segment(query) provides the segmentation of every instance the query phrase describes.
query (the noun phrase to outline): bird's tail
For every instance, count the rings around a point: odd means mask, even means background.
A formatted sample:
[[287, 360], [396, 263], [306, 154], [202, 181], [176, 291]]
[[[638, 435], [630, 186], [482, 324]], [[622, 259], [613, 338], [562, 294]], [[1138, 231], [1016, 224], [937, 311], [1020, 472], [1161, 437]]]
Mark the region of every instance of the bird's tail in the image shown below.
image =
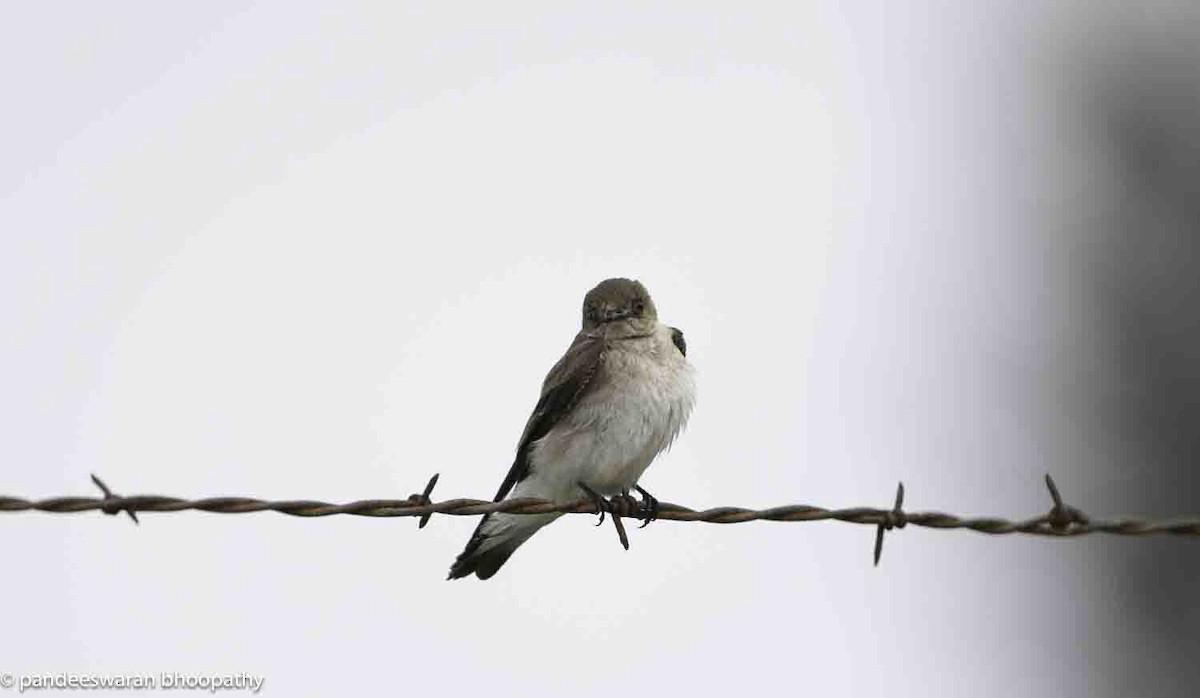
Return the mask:
[[559, 517], [560, 513], [526, 515], [498, 513], [484, 516], [463, 551], [458, 555], [449, 572], [448, 579], [457, 579], [474, 573], [481, 581], [490, 578], [508, 559], [514, 551], [542, 527]]

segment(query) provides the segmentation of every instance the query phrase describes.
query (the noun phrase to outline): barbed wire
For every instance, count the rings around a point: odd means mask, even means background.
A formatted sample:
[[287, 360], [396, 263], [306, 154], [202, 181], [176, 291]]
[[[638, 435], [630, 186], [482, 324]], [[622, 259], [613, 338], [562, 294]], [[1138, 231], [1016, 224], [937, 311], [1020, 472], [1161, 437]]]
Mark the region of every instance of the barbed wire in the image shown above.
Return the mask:
[[698, 510], [671, 503], [655, 502], [651, 509], [629, 497], [616, 497], [603, 503], [589, 497], [565, 502], [528, 498], [493, 501], [463, 498], [434, 502], [429, 498], [440, 476], [434, 474], [421, 494], [414, 494], [405, 499], [376, 499], [337, 504], [314, 500], [289, 500], [273, 501], [247, 497], [215, 497], [188, 499], [157, 495], [117, 496], [97, 475], [90, 476], [103, 493], [103, 497], [54, 497], [35, 500], [0, 495], [0, 512], [41, 511], [55, 513], [78, 513], [98, 510], [112, 516], [124, 511], [138, 524], [137, 512], [176, 512], [190, 510], [229, 514], [271, 511], [298, 517], [321, 517], [339, 515], [378, 517], [420, 517], [419, 528], [423, 528], [433, 515], [474, 516], [496, 513], [528, 515], [551, 513], [602, 515], [610, 513], [623, 546], [629, 548], [622, 517], [690, 522], [728, 524], [755, 521], [804, 522], [830, 520], [876, 527], [874, 559], [878, 565], [885, 532], [910, 525], [934, 529], [965, 529], [990, 535], [1017, 534], [1058, 537], [1074, 537], [1099, 533], [1123, 536], [1174, 535], [1179, 536], [1200, 536], [1200, 517], [1169, 520], [1146, 520], [1135, 518], [1093, 520], [1077, 508], [1065, 504], [1054, 481], [1048, 473], [1044, 478], [1052, 500], [1052, 508], [1045, 514], [1019, 521], [993, 517], [966, 517], [940, 512], [904, 512], [903, 507], [905, 488], [900, 482], [892, 509], [861, 507], [831, 509], [805, 504], [792, 504], [757, 510], [730, 506]]

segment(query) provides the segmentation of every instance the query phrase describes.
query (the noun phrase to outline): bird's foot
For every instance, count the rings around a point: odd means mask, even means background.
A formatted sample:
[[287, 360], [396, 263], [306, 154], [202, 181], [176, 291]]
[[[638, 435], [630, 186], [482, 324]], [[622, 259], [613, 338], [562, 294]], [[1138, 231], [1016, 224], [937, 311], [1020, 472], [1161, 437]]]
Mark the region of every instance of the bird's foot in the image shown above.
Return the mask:
[[[604, 521], [604, 516], [606, 512], [610, 514], [621, 544], [626, 551], [630, 548], [627, 535], [621, 519], [621, 512], [628, 510], [629, 502], [624, 500], [620, 509], [610, 500], [604, 497], [581, 481], [576, 484], [588, 495], [600, 513], [600, 519], [596, 526], [601, 525]], [[626, 492], [620, 496], [631, 500]]]
[[643, 522], [639, 528], [643, 528], [651, 522], [658, 518], [659, 506], [659, 501], [639, 485], [635, 485], [635, 488], [642, 497], [639, 509], [642, 515], [639, 517]]
[[602, 496], [592, 488], [581, 481], [576, 484], [581, 488], [596, 507], [599, 514], [599, 520], [597, 526], [602, 525], [605, 519], [605, 512], [612, 513], [613, 509], [611, 502]]
[[633, 516], [640, 511], [640, 504], [637, 499], [631, 496], [628, 490], [624, 490], [617, 496], [613, 499], [619, 499], [621, 503], [621, 513], [626, 516]]

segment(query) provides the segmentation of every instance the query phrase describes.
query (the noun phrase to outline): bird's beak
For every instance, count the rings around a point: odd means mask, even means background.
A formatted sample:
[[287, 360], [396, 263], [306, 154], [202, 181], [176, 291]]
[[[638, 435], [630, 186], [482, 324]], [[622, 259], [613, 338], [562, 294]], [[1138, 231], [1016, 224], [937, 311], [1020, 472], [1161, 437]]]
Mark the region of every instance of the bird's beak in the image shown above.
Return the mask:
[[602, 312], [602, 322], [609, 322], [627, 317], [630, 313], [629, 309], [605, 305]]

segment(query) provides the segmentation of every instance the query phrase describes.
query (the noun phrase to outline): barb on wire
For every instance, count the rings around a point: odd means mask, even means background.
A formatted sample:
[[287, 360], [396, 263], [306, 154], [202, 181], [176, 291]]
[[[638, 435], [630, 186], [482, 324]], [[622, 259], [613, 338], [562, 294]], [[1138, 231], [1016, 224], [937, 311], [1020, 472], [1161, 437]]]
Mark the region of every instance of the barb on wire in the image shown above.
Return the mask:
[[[135, 509], [113, 505], [102, 507], [101, 510], [108, 515], [116, 515], [122, 510], [126, 511], [135, 524], [139, 524]], [[103, 480], [94, 474], [91, 474], [91, 479], [94, 484], [102, 490], [105, 500], [109, 500], [120, 499], [110, 489]]]
[[1073, 526], [1085, 525], [1089, 523], [1089, 517], [1077, 508], [1065, 505], [1053, 478], [1047, 473], [1044, 478], [1053, 502], [1053, 506], [1051, 510], [1045, 517], [1046, 522], [1057, 532], [1065, 532]]
[[[408, 501], [416, 505], [427, 506], [431, 504], [430, 496], [441, 474], [435, 473], [430, 479], [424, 489], [422, 494], [414, 494], [410, 496]], [[418, 524], [418, 529], [423, 529], [432, 517], [432, 511], [422, 516]]]
[[[414, 494], [406, 499], [363, 500], [340, 504], [309, 500], [272, 501], [243, 497], [219, 497], [188, 499], [155, 495], [117, 496], [94, 474], [91, 479], [103, 491], [104, 497], [54, 497], [36, 500], [0, 495], [0, 512], [40, 511], [58, 513], [75, 513], [97, 510], [113, 515], [125, 510], [136, 523], [136, 512], [174, 512], [190, 510], [232, 514], [271, 511], [299, 517], [346, 515], [377, 517], [419, 517], [419, 527], [423, 527], [433, 515], [474, 516], [499, 512], [517, 514], [572, 513], [598, 514], [606, 507], [615, 520], [623, 546], [629, 545], [618, 517], [637, 517], [640, 513], [636, 500], [619, 496], [604, 504], [587, 497], [567, 502], [523, 498], [494, 501], [461, 498], [435, 502], [429, 499], [439, 475], [432, 476], [422, 494]], [[1168, 535], [1200, 537], [1200, 516], [1183, 519], [1154, 521], [1131, 518], [1095, 521], [1079, 509], [1065, 504], [1053, 479], [1048, 475], [1044, 478], [1054, 504], [1049, 513], [1021, 521], [984, 517], [965, 517], [939, 512], [904, 512], [904, 483], [898, 486], [894, 506], [890, 510], [861, 507], [833, 509], [804, 504], [787, 505], [758, 510], [736, 507], [722, 507], [700, 510], [661, 501], [657, 507], [657, 519], [728, 524], [760, 520], [793, 522], [830, 520], [876, 526], [874, 557], [877, 564], [881, 554], [884, 532], [910, 525], [936, 529], [965, 529], [987, 534], [1022, 534], [1059, 537], [1073, 537], [1097, 533], [1125, 536]]]
[[902, 508], [904, 497], [904, 485], [901, 481], [898, 486], [893, 508], [889, 513], [888, 518], [878, 524], [876, 534], [874, 550], [874, 565], [878, 566], [881, 557], [885, 531], [889, 531], [895, 528], [903, 529], [907, 523], [907, 518]]

